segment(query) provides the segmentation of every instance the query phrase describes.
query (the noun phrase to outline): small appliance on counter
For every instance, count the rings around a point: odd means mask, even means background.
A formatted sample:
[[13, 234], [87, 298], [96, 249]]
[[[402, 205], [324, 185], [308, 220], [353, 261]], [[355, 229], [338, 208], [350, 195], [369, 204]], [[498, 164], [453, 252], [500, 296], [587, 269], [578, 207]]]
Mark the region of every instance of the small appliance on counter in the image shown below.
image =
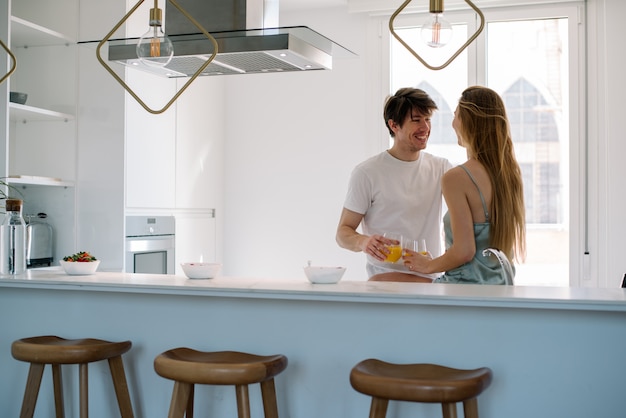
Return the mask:
[[9, 100], [10, 102], [19, 104], [24, 105], [26, 102], [28, 95], [27, 93], [10, 91], [10, 95]]
[[48, 214], [42, 213], [35, 215], [26, 215], [26, 260], [27, 268], [50, 266], [53, 260], [52, 252], [53, 250], [53, 228], [45, 220]]

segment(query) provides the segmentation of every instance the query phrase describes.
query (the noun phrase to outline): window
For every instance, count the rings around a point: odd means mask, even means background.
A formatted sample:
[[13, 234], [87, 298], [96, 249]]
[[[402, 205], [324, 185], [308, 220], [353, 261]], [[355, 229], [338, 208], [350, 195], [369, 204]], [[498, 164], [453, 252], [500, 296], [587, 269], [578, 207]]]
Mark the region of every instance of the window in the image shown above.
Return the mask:
[[[438, 104], [439, 110], [434, 116], [428, 152], [447, 157], [454, 165], [465, 161], [465, 150], [458, 146], [451, 122], [459, 95], [467, 86], [477, 84], [486, 85], [500, 93], [507, 107], [517, 157], [523, 173], [527, 219], [527, 261], [517, 267], [516, 284], [568, 286], [571, 267], [579, 264], [570, 262], [570, 225], [581, 225], [579, 221], [570, 219], [570, 206], [581, 200], [580, 192], [572, 192], [581, 180], [570, 176], [570, 167], [579, 163], [578, 144], [582, 141], [577, 123], [570, 126], [570, 120], [580, 118], [579, 114], [570, 115], [570, 108], [579, 113], [578, 105], [571, 106], [573, 77], [578, 75], [575, 65], [579, 51], [578, 5], [568, 3], [549, 7], [517, 7], [483, 10], [486, 20], [485, 29], [476, 41], [445, 69], [438, 71], [428, 70], [390, 35], [390, 93], [407, 86], [418, 87], [428, 92]], [[476, 16], [472, 11], [445, 13], [453, 28], [453, 38], [450, 45], [439, 49], [432, 49], [420, 44], [419, 28], [425, 19], [425, 14], [399, 16], [396, 20], [396, 32], [432, 65], [440, 65], [448, 59], [476, 28]], [[583, 170], [571, 170], [581, 177]]]

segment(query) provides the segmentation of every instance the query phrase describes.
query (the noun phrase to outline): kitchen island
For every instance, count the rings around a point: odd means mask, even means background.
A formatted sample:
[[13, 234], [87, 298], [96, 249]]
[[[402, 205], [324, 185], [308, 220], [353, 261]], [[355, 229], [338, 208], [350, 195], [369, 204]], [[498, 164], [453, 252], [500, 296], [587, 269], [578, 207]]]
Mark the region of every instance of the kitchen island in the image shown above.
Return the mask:
[[[10, 342], [21, 337], [53, 334], [67, 338], [92, 337], [113, 340], [131, 340], [134, 346], [124, 358], [136, 418], [166, 417], [173, 383], [155, 374], [152, 363], [155, 356], [168, 349], [184, 345], [201, 350], [235, 350], [266, 354], [286, 354], [290, 365], [276, 380], [280, 418], [367, 418], [370, 399], [350, 388], [349, 369], [362, 359], [373, 357], [388, 361], [437, 363], [460, 368], [490, 367], [494, 373], [493, 384], [478, 399], [481, 418], [613, 417], [624, 416], [623, 392], [626, 384], [626, 289], [605, 289], [487, 286], [351, 281], [314, 285], [299, 277], [289, 281], [227, 277], [209, 280], [192, 280], [179, 276], [98, 272], [90, 276], [67, 276], [61, 271], [39, 269], [16, 278], [0, 278], [0, 403], [4, 416], [18, 416], [29, 366], [10, 357]], [[119, 417], [106, 362], [90, 365], [90, 417], [94, 418]], [[235, 394], [231, 387], [198, 387], [196, 397], [198, 416], [236, 417]], [[440, 416], [439, 406], [391, 403], [388, 417]], [[46, 368], [35, 417], [54, 417], [50, 371]], [[67, 416], [77, 416], [77, 369], [71, 365], [65, 374]], [[250, 388], [252, 416], [263, 417], [258, 387]]]

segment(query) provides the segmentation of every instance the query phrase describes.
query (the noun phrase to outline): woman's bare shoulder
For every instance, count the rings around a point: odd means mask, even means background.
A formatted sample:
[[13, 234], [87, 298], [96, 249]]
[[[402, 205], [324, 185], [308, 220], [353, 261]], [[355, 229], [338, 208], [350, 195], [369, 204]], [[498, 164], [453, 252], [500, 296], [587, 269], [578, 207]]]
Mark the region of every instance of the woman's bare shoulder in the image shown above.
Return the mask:
[[468, 177], [466, 172], [460, 166], [456, 166], [445, 173], [442, 179], [441, 186], [442, 184], [442, 192], [446, 195], [451, 196], [452, 194], [463, 193], [467, 189], [467, 185]]
[[443, 177], [443, 181], [454, 182], [455, 182], [459, 181], [468, 177], [467, 174], [464, 169], [460, 166], [455, 166], [446, 172]]

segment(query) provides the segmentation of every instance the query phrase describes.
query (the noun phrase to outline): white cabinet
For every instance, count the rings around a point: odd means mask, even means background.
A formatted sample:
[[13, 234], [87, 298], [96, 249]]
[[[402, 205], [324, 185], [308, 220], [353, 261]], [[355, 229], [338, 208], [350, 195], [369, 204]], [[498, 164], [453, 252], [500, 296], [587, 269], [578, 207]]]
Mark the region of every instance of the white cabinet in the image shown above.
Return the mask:
[[[175, 207], [176, 121], [176, 110], [174, 106], [163, 114], [153, 115], [142, 108], [130, 95], [126, 95], [126, 133], [126, 208], [157, 208], [166, 209]], [[176, 93], [174, 81], [147, 74], [143, 72], [129, 70], [126, 75], [126, 81], [143, 100], [156, 109], [161, 102], [165, 103]]]
[[223, 177], [224, 146], [225, 130], [223, 122], [226, 118], [222, 98], [225, 87], [224, 78], [216, 77], [197, 78], [179, 99], [176, 104], [176, 204], [178, 208], [189, 208], [196, 209], [219, 208], [221, 204]]

